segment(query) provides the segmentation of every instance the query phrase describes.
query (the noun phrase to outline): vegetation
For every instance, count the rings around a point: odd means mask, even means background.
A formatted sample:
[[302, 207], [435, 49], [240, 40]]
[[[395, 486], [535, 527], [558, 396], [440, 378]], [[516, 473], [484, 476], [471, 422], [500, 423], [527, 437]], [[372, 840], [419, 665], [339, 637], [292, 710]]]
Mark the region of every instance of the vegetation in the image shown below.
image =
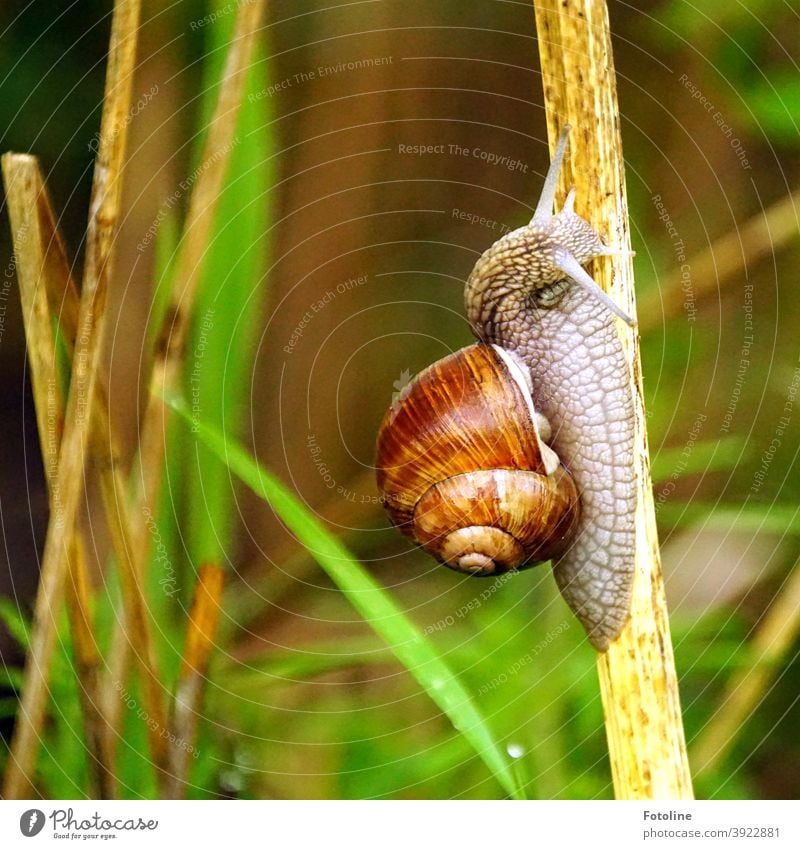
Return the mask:
[[[442, 2], [430, 11], [367, 3], [357, 17], [323, 2], [299, 17], [274, 4], [259, 29], [228, 146], [219, 148], [225, 177], [192, 273], [198, 275], [179, 383], [157, 399], [166, 455], [145, 526], [149, 561], [142, 573], [142, 592], [170, 734], [177, 728], [183, 780], [172, 787], [154, 766], [147, 694], [120, 627], [127, 591], [106, 525], [101, 492], [89, 488], [89, 614], [100, 658], [100, 692], [115, 694], [119, 724], [112, 757], [119, 797], [367, 798], [601, 798], [613, 795], [594, 654], [557, 592], [547, 567], [488, 581], [469, 581], [441, 569], [386, 525], [371, 475], [373, 440], [381, 416], [410, 374], [470, 340], [460, 302], [463, 281], [480, 250], [528, 216], [548, 157], [531, 8], [523, 4]], [[792, 797], [798, 793], [797, 719], [798, 519], [797, 300], [790, 293], [798, 256], [796, 203], [797, 165], [796, 69], [789, 56], [798, 25], [786, 8], [753, 0], [729, 9], [666, 0], [648, 14], [611, 4], [641, 322], [643, 369], [656, 503], [687, 739], [698, 798]], [[129, 120], [128, 154], [106, 348], [111, 419], [132, 501], [142, 458], [136, 455], [151, 374], [181, 305], [193, 191], [208, 183], [208, 142], [235, 27], [234, 4], [189, 2], [143, 19]], [[56, 30], [30, 12], [6, 23], [15, 39], [2, 90], [12, 118], [3, 147], [37, 155], [70, 256], [82, 268], [91, 165], [97, 148], [110, 4], [97, 1]], [[93, 794], [97, 759], [87, 746], [80, 635], [72, 604], [58, 619], [45, 719], [34, 772], [35, 792], [54, 799]], [[46, 492], [31, 426], [2, 500], [11, 575], [34, 561], [32, 544], [12, 522], [18, 492]], [[30, 397], [19, 391], [25, 354], [21, 318], [10, 306], [1, 343], [11, 354], [3, 376], [31, 420]], [[13, 583], [0, 599], [0, 619], [17, 644], [29, 646], [32, 603]], [[0, 713], [9, 736], [23, 683], [21, 662], [2, 647]], [[197, 720], [176, 713], [175, 692], [196, 694]], [[59, 369], [68, 375], [70, 331], [60, 316]], [[224, 576], [224, 588], [196, 587], [207, 566]], [[4, 268], [15, 268], [7, 227]], [[23, 518], [44, 513], [32, 496]]]

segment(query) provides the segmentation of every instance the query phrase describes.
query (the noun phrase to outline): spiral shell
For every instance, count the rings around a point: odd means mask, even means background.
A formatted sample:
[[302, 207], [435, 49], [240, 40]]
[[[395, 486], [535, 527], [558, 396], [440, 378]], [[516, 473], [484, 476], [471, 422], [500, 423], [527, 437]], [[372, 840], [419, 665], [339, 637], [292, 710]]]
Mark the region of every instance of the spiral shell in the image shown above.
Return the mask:
[[530, 565], [560, 555], [570, 543], [578, 515], [578, 497], [574, 483], [544, 439], [549, 437], [549, 424], [534, 410], [527, 371], [513, 355], [497, 346], [479, 343], [456, 352], [422, 371], [404, 391], [386, 415], [379, 434], [377, 458], [378, 485], [391, 520], [399, 529], [448, 566], [470, 574], [490, 575]]

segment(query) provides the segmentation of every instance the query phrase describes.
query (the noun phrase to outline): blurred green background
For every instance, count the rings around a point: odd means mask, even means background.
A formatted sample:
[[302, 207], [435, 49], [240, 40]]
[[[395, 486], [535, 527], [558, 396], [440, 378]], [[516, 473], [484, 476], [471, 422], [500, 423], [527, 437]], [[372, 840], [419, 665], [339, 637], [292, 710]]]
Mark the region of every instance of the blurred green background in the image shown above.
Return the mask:
[[[363, 563], [435, 645], [480, 707], [531, 798], [605, 798], [612, 794], [593, 651], [557, 593], [547, 566], [488, 584], [471, 581], [439, 567], [390, 528], [378, 503], [372, 469], [375, 434], [394, 393], [427, 364], [471, 341], [462, 306], [463, 283], [479, 254], [503, 233], [527, 221], [549, 162], [533, 12], [529, 2], [285, 2], [268, 3], [198, 304], [186, 390], [196, 390], [203, 417], [243, 441]], [[798, 556], [800, 415], [793, 401], [800, 367], [797, 214], [788, 204], [777, 229], [748, 242], [746, 224], [798, 189], [799, 19], [787, 5], [750, 0], [733, 6], [668, 2], [610, 5], [640, 309], [643, 366], [659, 525], [689, 752], [704, 740], [731, 676], [753, 662], [750, 640], [791, 574]], [[273, 512], [175, 423], [157, 527], [169, 560], [151, 564], [152, 600], [163, 667], [174, 678], [194, 573], [204, 561], [223, 563], [230, 573], [188, 794], [195, 798], [499, 798], [502, 786]], [[189, 192], [237, 4], [145, 3], [131, 118], [127, 178], [107, 351], [113, 423], [132, 459], [143, 400], [143, 373]], [[79, 5], [6, 3], [1, 11], [3, 149], [39, 155], [71, 253], [79, 270], [101, 105], [111, 4], [86, 0]], [[3, 269], [0, 381], [6, 452], [0, 471], [5, 559], [0, 591], [4, 596], [2, 733], [11, 734], [22, 654], [17, 641], [31, 606], [48, 514], [6, 218], [0, 231]], [[699, 797], [792, 798], [800, 791], [797, 645], [794, 641], [722, 760], [697, 779]], [[54, 704], [38, 774], [40, 793], [57, 798], [83, 795], [86, 769], [67, 634], [53, 677]], [[120, 756], [125, 796], [153, 795], [142, 728], [130, 715]], [[115, 590], [105, 575], [104, 528], [97, 527], [97, 617], [105, 634], [114, 618]], [[432, 154], [407, 152], [414, 145], [435, 145]]]

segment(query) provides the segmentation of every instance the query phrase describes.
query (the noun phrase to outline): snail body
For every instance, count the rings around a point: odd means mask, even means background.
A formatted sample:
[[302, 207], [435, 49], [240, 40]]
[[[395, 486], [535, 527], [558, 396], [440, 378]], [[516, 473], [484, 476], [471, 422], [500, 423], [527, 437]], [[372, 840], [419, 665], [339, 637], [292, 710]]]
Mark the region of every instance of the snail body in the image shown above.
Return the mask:
[[[605, 650], [622, 628], [628, 616], [634, 569], [636, 490], [633, 462], [634, 414], [631, 376], [613, 316], [635, 324], [582, 268], [591, 258], [619, 253], [605, 245], [589, 224], [574, 212], [574, 190], [570, 192], [560, 213], [553, 213], [556, 182], [565, 151], [568, 127], [562, 133], [531, 223], [502, 237], [480, 257], [465, 286], [467, 316], [477, 338], [519, 366], [530, 389], [531, 410], [552, 430], [544, 447], [559, 457], [559, 468], [576, 486], [579, 509], [571, 508], [569, 520], [561, 519], [559, 544], [536, 552], [537, 559], [551, 559], [558, 587], [598, 650]], [[456, 408], [442, 424], [446, 428], [463, 426], [458, 406], [463, 395], [438, 389]], [[467, 427], [470, 443], [478, 453], [486, 448], [479, 423]], [[381, 472], [382, 456], [379, 449], [379, 486], [387, 483]], [[473, 506], [482, 503], [482, 492], [474, 491]], [[555, 483], [553, 462], [550, 456], [550, 484]], [[383, 429], [393, 427], [391, 410]], [[435, 462], [437, 475], [448, 472]], [[523, 419], [529, 415], [517, 400]]]

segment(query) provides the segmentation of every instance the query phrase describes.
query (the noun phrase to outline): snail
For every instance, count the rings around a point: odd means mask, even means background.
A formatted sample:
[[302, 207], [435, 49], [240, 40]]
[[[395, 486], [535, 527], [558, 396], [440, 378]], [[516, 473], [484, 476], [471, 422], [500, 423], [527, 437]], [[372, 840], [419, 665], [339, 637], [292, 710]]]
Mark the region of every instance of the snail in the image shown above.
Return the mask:
[[503, 236], [480, 257], [465, 285], [466, 312], [478, 344], [461, 350], [423, 371], [391, 406], [380, 429], [376, 464], [380, 491], [392, 522], [445, 564], [474, 575], [489, 575], [551, 559], [557, 585], [598, 651], [605, 651], [628, 619], [634, 568], [636, 492], [633, 460], [634, 416], [632, 380], [613, 315], [635, 325], [582, 267], [590, 259], [622, 252], [606, 246], [588, 222], [574, 212], [575, 191], [571, 190], [560, 213], [553, 213], [556, 186], [570, 127], [562, 132], [531, 222]]

